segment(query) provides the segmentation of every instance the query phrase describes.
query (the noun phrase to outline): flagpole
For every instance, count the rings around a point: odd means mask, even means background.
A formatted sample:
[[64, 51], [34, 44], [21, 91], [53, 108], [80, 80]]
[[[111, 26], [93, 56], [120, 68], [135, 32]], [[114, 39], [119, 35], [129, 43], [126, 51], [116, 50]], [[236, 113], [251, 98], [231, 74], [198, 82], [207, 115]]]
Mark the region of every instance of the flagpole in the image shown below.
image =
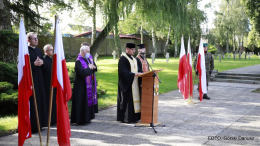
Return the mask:
[[40, 129], [39, 119], [37, 105], [36, 97], [34, 87], [34, 83], [31, 70], [31, 63], [30, 65], [30, 70], [31, 74], [32, 84], [33, 88], [32, 86], [34, 101], [35, 107], [36, 117], [38, 129], [39, 134], [40, 144], [42, 146], [41, 132]]
[[[53, 63], [53, 59], [52, 60], [51, 76], [50, 89], [49, 109], [48, 120], [47, 140], [46, 145], [47, 146], [49, 146], [49, 143], [50, 129], [51, 120], [52, 108], [53, 92], [52, 79], [52, 77]], [[53, 51], [53, 53], [55, 48], [56, 34], [56, 24], [58, 17], [59, 16], [55, 15], [54, 35]]]
[[[36, 117], [38, 130], [40, 142], [40, 145], [42, 146], [41, 132], [40, 129], [39, 119], [37, 105], [36, 96], [34, 88], [35, 90], [34, 85], [34, 84], [31, 68], [31, 62], [30, 65], [29, 64], [30, 68], [30, 69], [32, 84], [33, 95], [35, 107]], [[22, 14], [21, 16], [24, 21], [24, 17]]]
[[[190, 68], [188, 68], [188, 87], [189, 91], [188, 89], [189, 93], [189, 97], [187, 102], [189, 103], [187, 104], [194, 104], [194, 103], [191, 98], [190, 91]], [[188, 51], [187, 51], [189, 54], [188, 58], [189, 64], [190, 67], [190, 60], [191, 52], [189, 46], [190, 48], [190, 44], [188, 44]], [[189, 39], [188, 43], [190, 43], [190, 36], [189, 34]]]
[[[29, 66], [30, 66], [30, 71], [31, 75], [32, 85], [33, 95], [35, 108], [36, 116], [38, 130], [40, 142], [40, 145], [42, 146], [42, 142], [41, 135], [40, 126], [38, 112], [37, 104], [35, 91], [33, 78], [31, 68], [31, 62]], [[23, 18], [23, 14], [21, 17]]]

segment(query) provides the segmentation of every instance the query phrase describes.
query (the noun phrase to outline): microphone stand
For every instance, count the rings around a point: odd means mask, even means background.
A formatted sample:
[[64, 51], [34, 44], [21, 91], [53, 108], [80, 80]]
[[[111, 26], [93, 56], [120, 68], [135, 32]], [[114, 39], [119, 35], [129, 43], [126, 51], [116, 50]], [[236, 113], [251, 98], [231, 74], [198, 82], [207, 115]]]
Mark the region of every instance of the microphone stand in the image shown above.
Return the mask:
[[147, 62], [148, 66], [150, 67], [154, 74], [153, 75], [154, 78], [156, 76], [160, 84], [161, 82], [157, 75], [153, 69], [150, 65], [145, 56], [144, 57], [144, 58]]
[[[153, 93], [152, 107], [152, 117], [150, 125], [151, 128], [152, 126], [152, 130], [153, 129], [156, 134], [158, 132], [153, 128], [156, 127], [153, 122], [153, 117], [154, 103], [154, 95]], [[150, 65], [145, 57], [146, 56], [143, 56], [145, 60], [146, 60], [148, 65], [152, 70], [154, 74], [153, 73], [153, 78], [157, 77], [158, 80], [161, 84], [161, 82], [157, 75]], [[165, 125], [156, 125], [159, 126], [165, 127]], [[154, 93], [154, 89], [153, 87], [153, 91]], [[136, 125], [135, 127], [137, 127]]]

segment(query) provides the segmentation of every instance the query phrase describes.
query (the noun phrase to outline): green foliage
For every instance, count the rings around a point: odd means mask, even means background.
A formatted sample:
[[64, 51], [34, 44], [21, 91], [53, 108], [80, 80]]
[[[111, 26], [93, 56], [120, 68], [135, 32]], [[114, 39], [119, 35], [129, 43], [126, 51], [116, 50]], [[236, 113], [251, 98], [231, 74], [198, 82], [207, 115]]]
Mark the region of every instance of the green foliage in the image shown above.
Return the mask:
[[1, 106], [0, 114], [1, 116], [6, 115], [11, 115], [15, 114], [16, 116], [18, 109], [18, 94], [19, 93], [15, 92], [11, 94], [1, 93], [0, 96], [0, 108]]
[[[34, 31], [38, 30], [35, 28], [43, 28], [40, 22], [40, 20], [47, 20], [46, 18], [42, 17], [36, 12], [38, 8], [39, 7], [43, 6], [43, 4], [48, 4], [48, 6], [50, 6], [54, 5], [56, 11], [67, 8], [71, 8], [70, 5], [71, 4], [67, 4], [63, 1], [59, 0], [36, 0], [38, 1], [32, 0], [20, 0], [16, 1], [6, 1], [6, 6], [10, 12], [10, 20], [14, 25], [19, 26], [20, 20], [20, 15], [23, 14], [24, 18], [25, 27], [27, 31]], [[32, 6], [36, 6], [36, 11], [32, 7]]]
[[[216, 18], [214, 23], [215, 27], [215, 28], [211, 30], [210, 34], [215, 36], [214, 37], [210, 36], [209, 40], [210, 44], [214, 42], [223, 47], [228, 45], [233, 44], [233, 38], [236, 37], [242, 42], [242, 38], [248, 34], [249, 30], [249, 20], [245, 13], [245, 7], [241, 2], [240, 0], [222, 0], [221, 3], [219, 12], [216, 12]], [[233, 50], [232, 47], [227, 47], [229, 52]]]
[[215, 54], [217, 52], [217, 48], [214, 46], [210, 44], [208, 46], [208, 50], [206, 50], [212, 54]]
[[260, 33], [260, 16], [259, 18], [260, 12], [260, 1], [258, 0], [242, 0], [243, 3], [246, 7], [246, 13], [249, 17], [250, 18], [250, 22], [252, 22], [255, 27], [257, 32]]
[[54, 35], [54, 31], [51, 31], [52, 23], [48, 22], [44, 23], [43, 22], [43, 26], [39, 33], [39, 35], [44, 35], [45, 36], [51, 34], [49, 35]]
[[5, 63], [0, 61], [0, 82], [2, 82], [6, 81], [12, 84], [13, 84], [13, 88], [16, 89], [18, 88], [18, 80], [17, 82], [18, 77], [18, 73], [17, 69], [16, 64], [12, 63]]
[[[18, 46], [19, 39], [19, 35], [9, 30], [0, 30], [0, 49], [1, 55], [10, 56], [11, 51], [12, 52], [15, 52], [15, 50]], [[0, 61], [2, 61], [4, 61], [2, 60], [1, 59], [1, 56], [0, 58]], [[5, 59], [3, 58], [2, 58], [2, 59]]]
[[0, 82], [0, 93], [8, 93], [12, 92], [13, 85], [7, 82]]
[[13, 133], [17, 133], [18, 121], [18, 117], [16, 116], [11, 115], [13, 116], [7, 116], [1, 117], [0, 115], [0, 137], [1, 137], [7, 134]]
[[66, 62], [70, 62], [73, 61], [71, 55], [70, 57], [69, 53], [66, 53], [65, 56]]
[[167, 46], [170, 48], [168, 50], [170, 56], [174, 56], [175, 50], [175, 48], [173, 44]]

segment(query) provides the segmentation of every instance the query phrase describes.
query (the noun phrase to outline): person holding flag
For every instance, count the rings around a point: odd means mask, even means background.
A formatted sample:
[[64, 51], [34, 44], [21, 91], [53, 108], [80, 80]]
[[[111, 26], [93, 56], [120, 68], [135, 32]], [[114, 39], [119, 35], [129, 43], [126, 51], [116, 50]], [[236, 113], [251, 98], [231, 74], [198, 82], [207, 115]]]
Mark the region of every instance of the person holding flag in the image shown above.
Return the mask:
[[[212, 53], [207, 52], [207, 45], [206, 43], [202, 44], [202, 40], [201, 38], [198, 55], [195, 57], [194, 62], [194, 70], [196, 70], [196, 75], [199, 76], [198, 87], [199, 88], [197, 88], [200, 94], [200, 95], [198, 98], [201, 102], [202, 98], [205, 99], [210, 100], [210, 97], [208, 97], [207, 92], [208, 85], [209, 79], [210, 76], [214, 68], [214, 60], [211, 54]], [[203, 93], [203, 98], [202, 96]]]
[[181, 39], [181, 43], [180, 58], [179, 63], [178, 78], [177, 85], [185, 100], [186, 99], [189, 97], [188, 82], [187, 78], [188, 70], [188, 66], [184, 44], [183, 35]]

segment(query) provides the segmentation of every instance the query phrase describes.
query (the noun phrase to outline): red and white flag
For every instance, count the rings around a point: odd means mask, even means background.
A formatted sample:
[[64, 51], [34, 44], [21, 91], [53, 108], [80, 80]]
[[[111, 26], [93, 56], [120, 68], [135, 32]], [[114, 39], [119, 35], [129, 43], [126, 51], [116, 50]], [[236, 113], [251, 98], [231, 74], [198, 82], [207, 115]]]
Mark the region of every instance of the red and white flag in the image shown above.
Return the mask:
[[199, 74], [199, 91], [200, 101], [202, 101], [203, 97], [204, 96], [202, 95], [207, 93], [206, 78], [205, 60], [204, 50], [203, 45], [202, 39], [201, 37], [200, 46], [199, 44], [199, 49], [197, 61], [197, 68], [196, 68]]
[[188, 82], [190, 83], [188, 83], [190, 87], [189, 88], [190, 92], [189, 90], [189, 96], [192, 97], [193, 97], [193, 84], [192, 69], [192, 56], [190, 44], [190, 36], [188, 42], [188, 46], [187, 61], [189, 66], [188, 69], [189, 70], [188, 73], [189, 71], [188, 76]]
[[67, 103], [70, 99], [72, 94], [70, 82], [66, 65], [66, 62], [64, 54], [63, 42], [59, 23], [59, 19], [57, 19], [56, 24], [55, 40], [54, 53], [53, 59], [52, 78], [52, 86], [57, 88], [56, 96], [57, 112], [57, 136], [58, 144], [62, 146], [69, 146], [70, 144], [70, 135], [71, 137], [70, 125], [68, 109]]
[[23, 145], [25, 140], [31, 137], [31, 131], [30, 114], [29, 99], [33, 92], [32, 91], [32, 82], [30, 66], [29, 54], [28, 49], [28, 45], [26, 39], [26, 34], [23, 20], [21, 19], [20, 23], [19, 44], [19, 52], [18, 61], [19, 59], [18, 68], [18, 145], [21, 146]]
[[177, 85], [185, 100], [186, 99], [189, 97], [188, 88], [187, 74], [188, 72], [188, 66], [184, 44], [183, 36], [182, 35], [181, 42], [180, 58], [179, 62], [178, 79]]

